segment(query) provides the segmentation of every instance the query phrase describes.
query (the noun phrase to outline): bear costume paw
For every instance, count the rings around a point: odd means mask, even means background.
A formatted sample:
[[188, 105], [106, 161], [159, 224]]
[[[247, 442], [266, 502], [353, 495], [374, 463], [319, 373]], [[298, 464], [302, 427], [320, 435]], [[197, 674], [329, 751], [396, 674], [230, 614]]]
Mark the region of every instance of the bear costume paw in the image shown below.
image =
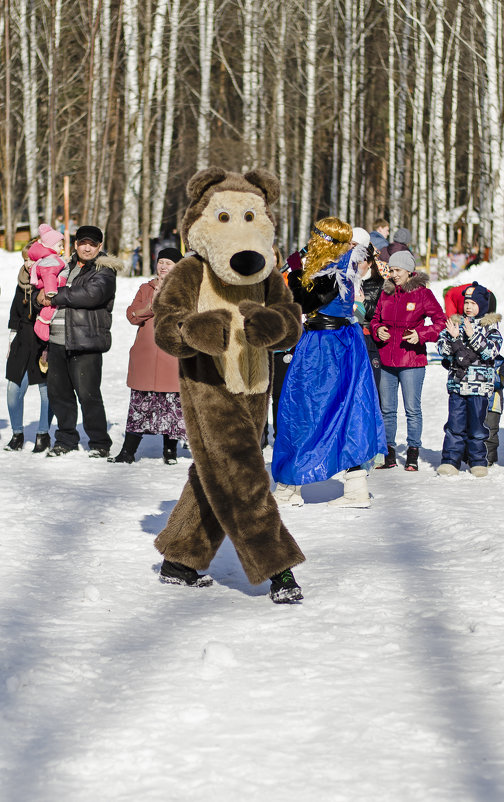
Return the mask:
[[225, 352], [228, 348], [230, 328], [232, 316], [230, 310], [218, 309], [188, 315], [181, 326], [181, 335], [185, 343], [195, 350], [213, 356], [217, 356]]
[[239, 310], [244, 318], [244, 326], [245, 336], [249, 344], [257, 348], [267, 348], [278, 343], [285, 337], [287, 330], [285, 322], [281, 314], [275, 310], [266, 308], [259, 304], [253, 301], [242, 301], [239, 305]]

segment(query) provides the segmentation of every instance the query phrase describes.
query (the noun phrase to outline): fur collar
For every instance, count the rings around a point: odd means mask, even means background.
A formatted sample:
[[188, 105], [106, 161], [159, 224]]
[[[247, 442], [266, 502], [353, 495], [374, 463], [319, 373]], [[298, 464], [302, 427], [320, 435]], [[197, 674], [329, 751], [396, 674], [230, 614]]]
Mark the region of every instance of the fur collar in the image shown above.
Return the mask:
[[[426, 272], [420, 271], [414, 271], [402, 287], [402, 291], [408, 293], [427, 285], [429, 278]], [[387, 295], [392, 295], [395, 293], [396, 287], [395, 283], [390, 279], [386, 279], [384, 283], [383, 290]]]
[[[87, 263], [95, 267], [96, 271], [98, 271], [103, 268], [110, 268], [117, 274], [121, 273], [124, 269], [124, 264], [121, 259], [115, 256], [100, 252], [96, 258]], [[68, 264], [71, 268], [76, 265], [78, 260], [77, 254], [75, 251], [72, 255]]]
[[[475, 320], [475, 324], [483, 326], [496, 326], [502, 319], [502, 315], [499, 313], [493, 312], [495, 313], [488, 313], [480, 318]], [[453, 314], [449, 319], [456, 324], [460, 325], [464, 316], [459, 314]]]

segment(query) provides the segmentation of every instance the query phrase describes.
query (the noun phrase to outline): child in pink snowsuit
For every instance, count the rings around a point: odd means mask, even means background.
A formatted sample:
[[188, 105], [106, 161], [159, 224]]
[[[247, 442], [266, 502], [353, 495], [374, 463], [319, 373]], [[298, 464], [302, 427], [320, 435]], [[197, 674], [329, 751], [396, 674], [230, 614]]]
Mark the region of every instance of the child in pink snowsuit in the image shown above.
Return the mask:
[[[65, 263], [59, 255], [63, 236], [61, 232], [52, 229], [50, 225], [44, 223], [39, 226], [39, 240], [32, 245], [28, 252], [28, 258], [34, 262], [31, 269], [30, 282], [38, 289], [44, 289], [46, 296], [53, 297], [57, 292], [59, 287], [64, 286], [67, 278], [59, 276], [65, 267]], [[43, 341], [47, 342], [49, 338], [49, 325], [56, 311], [55, 307], [43, 307], [38, 314], [34, 327], [35, 334]]]

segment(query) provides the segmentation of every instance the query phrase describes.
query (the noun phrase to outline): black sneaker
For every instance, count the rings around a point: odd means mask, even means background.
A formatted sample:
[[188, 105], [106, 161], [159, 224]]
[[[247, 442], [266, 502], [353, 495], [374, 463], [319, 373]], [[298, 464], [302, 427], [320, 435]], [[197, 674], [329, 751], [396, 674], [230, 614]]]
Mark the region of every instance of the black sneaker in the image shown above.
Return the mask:
[[405, 465], [405, 470], [411, 472], [418, 471], [418, 464], [419, 448], [415, 447], [408, 447], [407, 451], [407, 455]]
[[387, 469], [392, 468], [397, 466], [396, 458], [395, 449], [394, 447], [389, 445], [388, 448], [388, 452], [385, 458], [383, 465], [378, 465], [375, 469]]
[[290, 604], [304, 599], [300, 587], [295, 580], [294, 576], [291, 569], [287, 569], [282, 572], [271, 577], [270, 597], [274, 603], [285, 603]]
[[47, 433], [37, 433], [35, 444], [33, 449], [33, 453], [41, 453], [50, 448], [51, 444], [50, 435]]
[[55, 457], [65, 455], [73, 451], [78, 451], [77, 447], [69, 447], [62, 444], [56, 443], [53, 448], [48, 451], [46, 457]]
[[110, 452], [109, 448], [94, 448], [89, 451], [89, 457], [92, 458], [108, 458]]
[[22, 432], [14, 434], [8, 444], [4, 448], [4, 450], [9, 451], [13, 451], [22, 450], [24, 443], [24, 435]]
[[177, 464], [177, 458], [176, 449], [164, 449], [163, 454], [163, 459], [165, 464], [170, 465]]
[[196, 570], [176, 562], [171, 562], [165, 559], [162, 564], [159, 577], [161, 582], [170, 584], [174, 584], [195, 587], [205, 587], [213, 584], [213, 580], [211, 576], [198, 574]]

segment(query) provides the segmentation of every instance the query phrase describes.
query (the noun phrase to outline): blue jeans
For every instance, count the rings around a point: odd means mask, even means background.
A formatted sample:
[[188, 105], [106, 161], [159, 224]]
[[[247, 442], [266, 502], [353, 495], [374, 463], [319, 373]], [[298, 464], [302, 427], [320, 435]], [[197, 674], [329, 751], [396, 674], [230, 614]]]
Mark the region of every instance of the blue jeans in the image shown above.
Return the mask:
[[[7, 389], [7, 403], [13, 434], [18, 434], [23, 432], [24, 397], [28, 387], [28, 374], [26, 371], [20, 385], [8, 380]], [[40, 418], [37, 433], [44, 434], [48, 432], [50, 424], [50, 416], [52, 419], [52, 413], [50, 410], [47, 392], [47, 384], [43, 383], [38, 385], [40, 396]]]
[[387, 444], [395, 447], [395, 441], [397, 425], [398, 390], [400, 383], [407, 422], [407, 446], [421, 447], [422, 423], [421, 396], [425, 373], [425, 367], [407, 368], [397, 368], [382, 365], [381, 370], [379, 391], [381, 406], [385, 429]]
[[444, 428], [445, 434], [442, 452], [442, 463], [449, 463], [459, 468], [463, 460], [468, 462], [470, 467], [478, 465], [487, 466], [487, 456], [486, 441], [489, 430], [485, 425], [488, 403], [488, 398], [480, 396], [461, 396], [456, 393], [449, 393], [449, 409], [448, 420]]

